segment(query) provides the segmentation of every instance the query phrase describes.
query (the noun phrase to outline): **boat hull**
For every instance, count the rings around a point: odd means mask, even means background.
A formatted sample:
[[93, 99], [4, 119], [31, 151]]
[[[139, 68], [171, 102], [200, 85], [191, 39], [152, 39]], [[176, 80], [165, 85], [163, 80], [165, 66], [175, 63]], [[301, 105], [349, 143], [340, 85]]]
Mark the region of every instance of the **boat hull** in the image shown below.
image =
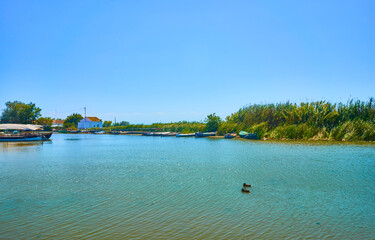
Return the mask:
[[234, 134], [226, 134], [225, 137], [227, 139], [235, 138], [237, 136]]
[[42, 136], [10, 136], [1, 136], [0, 138], [0, 142], [21, 142], [38, 141], [42, 141]]
[[176, 137], [194, 137], [195, 135], [195, 133], [190, 133], [192, 134], [176, 134]]
[[260, 138], [256, 135], [258, 134], [248, 134], [243, 137], [245, 139], [255, 140], [259, 140]]
[[214, 132], [203, 132], [205, 133], [201, 132], [196, 132], [195, 135], [195, 137], [199, 138], [200, 137], [205, 137], [214, 136], [217, 134]]

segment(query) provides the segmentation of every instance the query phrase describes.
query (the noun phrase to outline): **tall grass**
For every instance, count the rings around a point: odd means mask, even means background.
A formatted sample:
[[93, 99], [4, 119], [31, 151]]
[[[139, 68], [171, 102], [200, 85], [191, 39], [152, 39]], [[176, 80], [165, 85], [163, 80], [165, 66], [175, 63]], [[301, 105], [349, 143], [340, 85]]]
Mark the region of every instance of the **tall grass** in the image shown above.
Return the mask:
[[297, 104], [288, 102], [275, 104], [255, 104], [246, 106], [226, 118], [226, 121], [221, 124], [218, 131], [221, 135], [227, 132], [238, 132], [242, 130], [257, 133], [259, 137], [273, 139], [324, 139], [353, 141], [357, 140], [370, 141], [375, 141], [375, 103], [374, 98], [370, 98], [369, 101], [350, 100], [346, 103], [333, 104], [329, 102], [325, 101], [310, 102]]

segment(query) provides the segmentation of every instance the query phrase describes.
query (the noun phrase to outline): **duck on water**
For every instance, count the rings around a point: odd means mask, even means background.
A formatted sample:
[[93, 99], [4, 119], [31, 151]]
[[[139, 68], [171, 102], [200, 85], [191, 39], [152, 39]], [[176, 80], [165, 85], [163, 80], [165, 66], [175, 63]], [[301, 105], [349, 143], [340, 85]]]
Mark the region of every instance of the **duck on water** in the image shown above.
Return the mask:
[[250, 193], [250, 190], [246, 189], [247, 187], [251, 187], [251, 184], [249, 184], [243, 183], [243, 189], [242, 187], [241, 192], [246, 193]]

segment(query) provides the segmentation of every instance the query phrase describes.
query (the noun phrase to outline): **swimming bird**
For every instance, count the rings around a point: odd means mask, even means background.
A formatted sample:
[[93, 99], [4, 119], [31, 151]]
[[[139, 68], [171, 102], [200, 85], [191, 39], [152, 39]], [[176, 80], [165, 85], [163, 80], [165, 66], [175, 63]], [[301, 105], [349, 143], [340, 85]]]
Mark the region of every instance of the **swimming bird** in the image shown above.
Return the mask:
[[244, 193], [250, 193], [250, 190], [248, 190], [243, 188], [240, 190]]
[[251, 184], [247, 184], [245, 183], [244, 182], [243, 187], [251, 187]]

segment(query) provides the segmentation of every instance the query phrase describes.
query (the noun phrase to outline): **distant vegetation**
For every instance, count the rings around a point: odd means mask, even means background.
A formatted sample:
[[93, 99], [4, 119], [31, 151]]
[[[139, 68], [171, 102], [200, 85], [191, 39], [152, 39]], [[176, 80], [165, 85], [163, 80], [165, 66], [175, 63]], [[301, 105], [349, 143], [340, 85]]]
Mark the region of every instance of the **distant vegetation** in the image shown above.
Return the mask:
[[261, 138], [274, 139], [318, 139], [354, 141], [375, 141], [375, 105], [374, 98], [370, 98], [368, 102], [351, 100], [344, 104], [342, 103], [334, 104], [324, 101], [297, 104], [288, 102], [276, 104], [256, 104], [247, 106], [242, 108], [237, 112], [227, 117], [225, 122], [221, 124], [218, 130], [219, 135], [229, 132], [238, 132], [242, 130], [255, 133]]
[[[189, 133], [201, 131], [217, 131], [218, 135], [223, 135], [227, 133], [238, 133], [243, 130], [251, 133], [255, 133], [262, 139], [306, 140], [327, 140], [350, 141], [375, 141], [375, 103], [374, 98], [370, 98], [369, 101], [359, 101], [350, 100], [346, 104], [340, 103], [335, 104], [325, 101], [310, 102], [297, 104], [288, 102], [275, 104], [255, 104], [244, 107], [229, 116], [223, 122], [219, 117], [214, 114], [208, 115], [204, 122], [188, 122], [184, 121], [175, 123], [156, 123], [148, 125], [129, 125], [115, 128], [119, 130], [150, 131], [169, 131], [174, 132]], [[112, 126], [107, 129], [114, 129]]]
[[4, 123], [13, 123], [30, 124], [35, 122], [41, 115], [41, 109], [37, 107], [34, 103], [30, 103], [28, 104], [18, 101], [9, 101], [5, 103], [6, 107], [3, 111], [1, 117], [1, 122]]
[[[104, 121], [103, 130], [138, 131], [165, 131], [185, 133], [204, 132], [208, 132], [217, 131], [218, 135], [223, 135], [227, 133], [238, 133], [243, 130], [252, 133], [256, 133], [261, 139], [316, 140], [361, 141], [375, 141], [375, 99], [371, 98], [367, 101], [360, 101], [350, 100], [346, 103], [339, 103], [335, 104], [325, 101], [310, 102], [297, 104], [288, 102], [275, 104], [256, 104], [245, 106], [238, 111], [226, 117], [224, 121], [214, 113], [207, 116], [204, 122], [190, 122], [184, 121], [172, 123], [134, 124], [124, 121], [115, 124], [110, 121]], [[43, 125], [48, 128], [52, 123], [52, 118], [40, 117], [41, 109], [37, 107], [32, 103], [27, 104], [16, 101], [6, 103], [6, 108], [3, 112], [1, 117], [2, 123], [35, 123]], [[64, 123], [64, 128], [69, 129], [76, 129], [78, 123], [82, 118], [81, 114], [76, 113], [67, 117]]]
[[64, 128], [69, 129], [77, 129], [78, 127], [78, 122], [82, 119], [83, 119], [82, 115], [78, 113], [75, 113], [71, 115], [66, 118], [63, 124]]
[[168, 131], [172, 132], [189, 133], [193, 133], [199, 131], [204, 131], [206, 124], [204, 123], [198, 122], [194, 122], [180, 121], [182, 122], [170, 123], [164, 123], [142, 124], [129, 124], [125, 126], [109, 126], [105, 128], [102, 129], [107, 130], [114, 130], [135, 131]]

